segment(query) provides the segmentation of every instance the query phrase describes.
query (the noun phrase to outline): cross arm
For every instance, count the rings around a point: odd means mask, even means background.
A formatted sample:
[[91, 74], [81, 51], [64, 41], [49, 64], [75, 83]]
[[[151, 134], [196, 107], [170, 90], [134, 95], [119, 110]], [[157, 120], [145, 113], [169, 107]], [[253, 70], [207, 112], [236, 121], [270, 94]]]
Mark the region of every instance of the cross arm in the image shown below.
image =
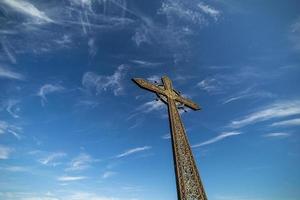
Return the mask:
[[185, 98], [181, 96], [177, 96], [175, 100], [194, 110], [199, 110], [201, 109], [199, 105], [195, 103], [191, 100], [187, 98]]
[[164, 95], [165, 93], [163, 89], [143, 79], [139, 78], [133, 78], [132, 80], [140, 87], [144, 89], [146, 89], [153, 92], [157, 93], [162, 94]]

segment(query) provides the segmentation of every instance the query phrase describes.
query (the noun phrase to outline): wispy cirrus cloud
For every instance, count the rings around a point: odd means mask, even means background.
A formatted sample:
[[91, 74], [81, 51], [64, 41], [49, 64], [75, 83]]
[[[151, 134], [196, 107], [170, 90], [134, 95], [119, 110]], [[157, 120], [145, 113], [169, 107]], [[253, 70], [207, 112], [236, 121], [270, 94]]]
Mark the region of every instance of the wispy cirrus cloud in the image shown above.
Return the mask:
[[164, 63], [156, 62], [151, 62], [143, 60], [131, 60], [132, 63], [136, 64], [140, 67], [154, 67], [162, 65]]
[[236, 128], [242, 127], [247, 125], [269, 120], [274, 119], [291, 116], [295, 115], [300, 114], [300, 102], [299, 100], [296, 100], [292, 101], [283, 101], [275, 103], [269, 105], [259, 109], [256, 111], [238, 120], [231, 121], [229, 125], [229, 127]]
[[76, 171], [83, 170], [89, 168], [92, 163], [98, 161], [90, 156], [89, 154], [85, 153], [80, 153], [78, 156], [73, 159], [72, 160], [69, 164], [69, 167], [65, 169], [67, 170], [65, 171]]
[[[140, 47], [145, 44], [154, 46], [159, 46], [165, 50], [164, 54], [165, 53], [170, 54], [174, 57], [174, 62], [185, 59], [186, 55], [190, 55], [188, 37], [197, 34], [200, 28], [208, 24], [212, 15], [207, 13], [209, 12], [205, 8], [205, 13], [198, 5], [200, 1], [192, 0], [188, 1], [180, 0], [163, 0], [161, 6], [156, 13], [166, 18], [166, 23], [158, 23], [150, 18], [146, 16], [139, 16], [140, 25], [136, 28], [135, 33], [132, 37], [132, 39], [138, 47]], [[211, 6], [209, 8], [213, 8]]]
[[203, 15], [209, 15], [207, 16], [212, 17], [215, 19], [220, 15], [220, 11], [219, 11], [211, 6], [206, 4], [202, 2], [192, 0], [187, 2], [188, 1], [178, 0], [164, 0], [161, 7], [159, 12], [165, 14], [166, 14], [170, 21], [171, 19], [172, 23], [176, 23], [173, 20], [183, 20], [187, 23], [190, 23], [203, 25], [203, 23], [206, 23], [208, 19]]
[[231, 137], [236, 136], [242, 134], [241, 132], [233, 131], [229, 132], [224, 132], [217, 136], [204, 142], [199, 143], [191, 146], [194, 148], [199, 147], [207, 145], [218, 142], [228, 137]]
[[290, 133], [282, 132], [272, 132], [274, 133], [270, 133], [262, 135], [263, 137], [270, 138], [285, 138], [291, 136], [291, 134]]
[[109, 178], [117, 174], [117, 172], [111, 171], [107, 171], [103, 173], [102, 178], [105, 179]]
[[144, 147], [140, 147], [129, 149], [122, 153], [117, 155], [116, 158], [121, 158], [126, 157], [130, 155], [134, 154], [148, 150], [152, 148], [151, 146], [142, 146]]
[[89, 54], [92, 58], [93, 57], [97, 54], [97, 51], [96, 42], [94, 38], [89, 38], [88, 43], [89, 50]]
[[207, 78], [203, 80], [198, 83], [197, 84], [196, 86], [203, 90], [207, 91], [205, 92], [214, 93], [218, 93], [222, 91], [221, 83], [215, 78]]
[[215, 20], [217, 21], [217, 20], [221, 13], [220, 11], [214, 8], [213, 7], [202, 2], [201, 1], [198, 5], [199, 8], [206, 14], [210, 16]]
[[292, 43], [293, 46], [295, 50], [299, 51], [300, 49], [300, 17], [299, 17], [291, 24], [289, 32], [289, 38]]
[[73, 193], [72, 194], [65, 197], [65, 199], [74, 200], [88, 200], [86, 199], [93, 200], [120, 200], [119, 198], [107, 196], [98, 195], [93, 193], [83, 192], [79, 192], [77, 191]]
[[20, 73], [12, 71], [12, 70], [7, 67], [4, 66], [0, 64], [0, 78], [3, 78], [15, 80], [25, 80], [25, 76]]
[[[66, 192], [57, 191], [47, 192], [1, 192], [0, 194], [0, 198], [7, 200], [9, 199], [20, 200], [71, 200], [119, 200], [121, 199], [116, 197], [110, 196], [103, 196], [103, 195], [85, 191], [86, 190], [80, 191], [82, 190], [69, 190]], [[67, 185], [68, 183], [67, 182], [69, 181], [61, 181], [60, 185]], [[129, 198], [121, 198], [124, 200], [135, 200], [137, 199]]]
[[47, 16], [44, 12], [40, 10], [32, 4], [24, 0], [3, 0], [2, 3], [3, 4], [7, 5], [9, 7], [14, 11], [22, 14], [28, 17], [29, 17], [33, 18], [36, 22], [41, 23], [47, 22], [47, 23], [51, 22], [55, 22]]
[[58, 84], [46, 84], [42, 86], [41, 87], [38, 92], [37, 95], [41, 98], [41, 102], [43, 106], [44, 106], [47, 101], [47, 95], [54, 93], [60, 92], [64, 90], [65, 88], [62, 86]]
[[61, 164], [61, 159], [67, 156], [67, 154], [63, 152], [53, 152], [55, 153], [50, 153], [47, 155], [43, 157], [38, 160], [41, 164], [49, 166], [53, 166], [54, 167]]
[[111, 90], [115, 96], [116, 96], [120, 95], [123, 91], [123, 86], [122, 82], [126, 73], [128, 67], [124, 65], [120, 65], [112, 75], [108, 76], [99, 75], [93, 72], [86, 72], [83, 76], [82, 80], [82, 84], [84, 88], [91, 92], [96, 91], [96, 94], [99, 94], [104, 91]]
[[161, 138], [166, 140], [171, 139], [171, 134], [169, 133], [167, 134], [165, 134], [161, 136]]
[[14, 118], [18, 118], [20, 117], [18, 113], [20, 111], [20, 107], [17, 105], [21, 102], [18, 100], [12, 99], [8, 99], [8, 100], [3, 102], [3, 105], [2, 105], [9, 114]]
[[300, 124], [300, 118], [297, 118], [293, 119], [285, 120], [281, 121], [272, 123], [271, 126], [299, 126]]
[[[7, 13], [1, 17], [1, 22], [6, 29], [0, 31], [0, 36], [5, 35], [4, 47], [1, 52], [8, 57], [13, 64], [17, 61], [15, 54], [16, 52], [19, 54], [28, 52], [38, 54], [42, 54], [64, 48], [70, 48], [78, 45], [72, 42], [75, 40], [85, 40], [90, 46], [94, 44], [90, 39], [92, 35], [97, 35], [108, 30], [113, 30], [129, 29], [134, 24], [135, 19], [126, 16], [124, 12], [127, 6], [126, 0], [119, 0], [117, 4], [110, 1], [75, 1], [71, 0], [55, 2], [47, 1], [11, 0], [0, 1], [1, 10]], [[51, 31], [53, 27], [58, 31]], [[22, 49], [22, 51], [14, 51], [16, 49]], [[71, 28], [66, 30], [66, 26]], [[95, 50], [90, 52], [94, 54]]]
[[6, 54], [8, 59], [9, 59], [11, 63], [16, 64], [17, 62], [16, 57], [13, 52], [13, 50], [11, 46], [8, 42], [9, 41], [3, 40], [1, 43], [3, 49]]
[[11, 172], [25, 172], [29, 171], [29, 168], [27, 167], [21, 166], [11, 165], [13, 166], [0, 167], [0, 170], [3, 170]]
[[0, 135], [2, 134], [9, 133], [11, 134], [18, 139], [21, 139], [22, 138], [20, 134], [20, 133], [22, 130], [22, 128], [18, 126], [14, 125], [11, 124], [5, 121], [1, 121], [0, 119]]
[[222, 100], [222, 104], [226, 104], [234, 102], [238, 100], [244, 99], [255, 98], [273, 98], [275, 95], [273, 93], [265, 91], [261, 91], [257, 89], [253, 90], [255, 89], [252, 87], [250, 87], [246, 89], [233, 95]]
[[59, 181], [64, 182], [77, 181], [86, 179], [89, 177], [83, 176], [61, 176], [56, 179]]
[[142, 111], [140, 112], [148, 113], [154, 111], [161, 110], [166, 107], [165, 106], [165, 105], [162, 101], [158, 100], [159, 101], [153, 100], [155, 101], [149, 101], [143, 104], [137, 108], [137, 111]]
[[3, 159], [4, 160], [9, 158], [11, 153], [12, 153], [14, 149], [3, 145], [0, 145], [0, 159]]

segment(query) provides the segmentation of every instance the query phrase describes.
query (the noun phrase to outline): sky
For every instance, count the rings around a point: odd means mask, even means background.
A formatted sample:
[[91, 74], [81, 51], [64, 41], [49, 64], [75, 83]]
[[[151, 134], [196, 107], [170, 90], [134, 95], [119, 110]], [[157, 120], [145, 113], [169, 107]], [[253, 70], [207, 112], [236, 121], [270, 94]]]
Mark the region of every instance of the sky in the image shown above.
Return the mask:
[[167, 75], [172, 79], [175, 89], [201, 106], [203, 110], [197, 111], [187, 110], [181, 114], [197, 165], [209, 200], [300, 200], [300, 90], [300, 2], [296, 0], [279, 1], [239, 0], [154, 0], [150, 1], [126, 0], [0, 0], [0, 200], [173, 200], [177, 198], [170, 135], [166, 105], [156, 100], [156, 95], [138, 87], [131, 79], [137, 77], [160, 82], [160, 76]]

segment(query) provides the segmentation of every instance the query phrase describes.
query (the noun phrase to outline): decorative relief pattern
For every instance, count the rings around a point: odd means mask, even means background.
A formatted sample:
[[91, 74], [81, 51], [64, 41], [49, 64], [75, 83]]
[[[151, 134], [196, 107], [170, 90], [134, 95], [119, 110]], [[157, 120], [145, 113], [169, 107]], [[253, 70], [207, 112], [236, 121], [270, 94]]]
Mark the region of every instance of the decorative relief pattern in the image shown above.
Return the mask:
[[171, 126], [172, 134], [173, 147], [175, 160], [176, 169], [177, 181], [179, 188], [178, 193], [179, 191], [180, 200], [207, 200], [207, 198], [203, 186], [201, 182], [195, 162], [186, 136], [184, 128], [182, 123], [175, 102], [169, 98], [168, 102], [169, 114]]
[[174, 156], [176, 176], [178, 196], [179, 200], [207, 200], [207, 199], [194, 159], [180, 116], [176, 105], [176, 101], [182, 103], [187, 106], [195, 110], [199, 109], [199, 106], [190, 100], [182, 97], [175, 93], [173, 89], [171, 80], [167, 77], [163, 77], [164, 88], [154, 85], [142, 79], [132, 79], [141, 87], [164, 96], [168, 99], [166, 102], [168, 106], [170, 125], [171, 130], [172, 134], [172, 144]]

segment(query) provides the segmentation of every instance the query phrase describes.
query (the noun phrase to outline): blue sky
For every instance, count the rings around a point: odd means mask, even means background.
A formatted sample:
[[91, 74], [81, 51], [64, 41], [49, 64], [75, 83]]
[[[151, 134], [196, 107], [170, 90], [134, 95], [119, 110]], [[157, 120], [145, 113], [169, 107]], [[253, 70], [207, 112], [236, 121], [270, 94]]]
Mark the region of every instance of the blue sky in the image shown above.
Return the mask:
[[169, 76], [177, 90], [201, 105], [202, 111], [182, 113], [182, 117], [209, 200], [296, 200], [300, 198], [300, 144], [299, 126], [300, 122], [300, 5], [298, 0], [277, 1], [191, 0], [130, 1], [126, 0], [54, 0], [48, 1], [26, 0], [0, 0], [0, 190], [0, 200], [171, 200], [177, 198], [166, 106], [162, 103], [155, 101], [155, 95], [139, 88], [131, 80], [134, 76], [154, 81], [165, 75]]

